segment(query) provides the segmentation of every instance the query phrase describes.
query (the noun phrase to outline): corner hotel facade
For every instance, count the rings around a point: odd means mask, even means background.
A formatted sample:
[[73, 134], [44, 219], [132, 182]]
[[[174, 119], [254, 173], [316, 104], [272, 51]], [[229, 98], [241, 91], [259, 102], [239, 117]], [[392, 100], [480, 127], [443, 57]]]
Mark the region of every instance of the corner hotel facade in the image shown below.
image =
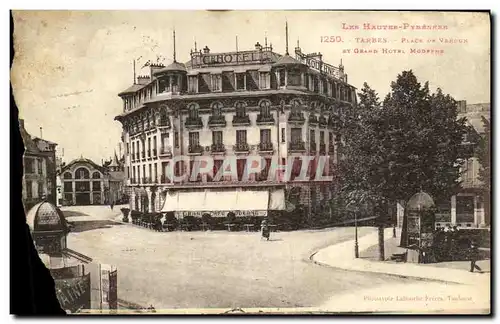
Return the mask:
[[[298, 183], [292, 180], [300, 171], [300, 156], [328, 156], [328, 162], [323, 175], [332, 175], [342, 143], [340, 124], [342, 113], [356, 105], [355, 88], [350, 85], [342, 64], [335, 66], [325, 63], [320, 53], [304, 54], [298, 44], [293, 58], [288, 52], [288, 35], [285, 55], [277, 54], [265, 41], [264, 46], [257, 42], [254, 49], [235, 52], [213, 53], [207, 46], [201, 50], [193, 49], [190, 54], [191, 58], [186, 64], [176, 62], [174, 33], [174, 61], [170, 65], [150, 64], [150, 75], [139, 76], [133, 85], [119, 94], [123, 101], [123, 112], [114, 118], [123, 124], [123, 138], [125, 149], [125, 172], [130, 193], [130, 209], [145, 212], [174, 212], [178, 218], [185, 216], [200, 216], [205, 213], [221, 217], [232, 211], [238, 216], [265, 216], [271, 210], [292, 210], [300, 204], [306, 213], [322, 212], [331, 196], [332, 184], [310, 181]], [[167, 168], [180, 175], [192, 168], [196, 156], [209, 156], [214, 159], [214, 173], [201, 175], [196, 179], [189, 178], [174, 182]], [[271, 160], [283, 161], [296, 156], [289, 181], [268, 176]], [[213, 178], [227, 155], [237, 159], [237, 179], [227, 176], [215, 182]], [[249, 155], [263, 157], [264, 170], [242, 181], [246, 159]], [[177, 156], [189, 156], [190, 164], [176, 163], [173, 167], [172, 159]], [[315, 170], [314, 161], [307, 172], [313, 176]]]

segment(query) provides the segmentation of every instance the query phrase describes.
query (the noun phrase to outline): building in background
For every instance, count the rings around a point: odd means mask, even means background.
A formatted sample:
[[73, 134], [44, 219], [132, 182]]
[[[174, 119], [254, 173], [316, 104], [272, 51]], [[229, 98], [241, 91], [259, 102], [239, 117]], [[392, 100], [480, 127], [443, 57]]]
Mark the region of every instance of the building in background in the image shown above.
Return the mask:
[[[461, 228], [476, 228], [489, 226], [489, 216], [483, 200], [484, 193], [483, 185], [479, 178], [479, 171], [481, 167], [477, 157], [473, 156], [463, 163], [460, 170], [461, 174], [461, 191], [446, 201], [435, 201], [438, 209], [436, 216], [436, 226], [443, 227], [449, 225]], [[471, 104], [467, 104], [466, 101], [458, 101], [458, 118], [466, 117], [472, 133], [466, 135], [463, 142], [464, 146], [472, 146], [472, 150], [477, 145], [477, 141], [473, 140], [478, 135], [484, 135], [485, 130], [483, 120], [483, 118], [490, 120], [490, 103]], [[403, 221], [404, 209], [401, 204], [398, 204], [398, 225], [402, 227]]]
[[123, 200], [124, 192], [123, 166], [119, 161], [115, 154], [115, 158], [101, 165], [97, 164], [91, 160], [82, 157], [74, 160], [62, 166], [59, 172], [61, 184], [62, 205], [99, 205], [112, 203], [118, 203]]
[[32, 137], [26, 130], [24, 124], [24, 120], [20, 118], [19, 123], [21, 135], [23, 139], [25, 150], [23, 158], [23, 162], [22, 199], [26, 211], [38, 203], [45, 200], [50, 202], [56, 204], [57, 189], [56, 186], [56, 148], [57, 144], [37, 137]]
[[[176, 192], [182, 190], [183, 202], [175, 207], [176, 211], [183, 210], [183, 214], [199, 216], [198, 198], [202, 192], [249, 192], [260, 199], [269, 199], [274, 195], [258, 194], [262, 192], [284, 192], [286, 199], [296, 206], [301, 205], [308, 214], [320, 214], [331, 198], [332, 183], [317, 183], [313, 181], [298, 183], [292, 180], [300, 173], [302, 156], [330, 156], [326, 175], [331, 175], [342, 141], [340, 122], [342, 114], [356, 105], [355, 88], [349, 84], [343, 65], [333, 66], [324, 61], [321, 53], [304, 54], [298, 44], [293, 58], [288, 52], [288, 29], [285, 55], [274, 52], [271, 45], [256, 43], [254, 50], [212, 53], [208, 46], [198, 51], [196, 45], [189, 61], [184, 64], [176, 61], [174, 32], [174, 62], [168, 66], [150, 64], [150, 75], [139, 76], [133, 85], [119, 94], [123, 102], [123, 113], [114, 118], [122, 123], [124, 132], [125, 170], [127, 185], [131, 190], [130, 209], [146, 212], [165, 211], [164, 203], [168, 193], [180, 197]], [[177, 176], [194, 169], [194, 160], [200, 155], [214, 158], [213, 174], [175, 181], [169, 175], [169, 167]], [[290, 181], [267, 178], [274, 157], [283, 165], [288, 157], [295, 158]], [[265, 159], [265, 167], [260, 174], [252, 175], [248, 181], [242, 181], [247, 156], [257, 155]], [[219, 182], [212, 179], [229, 155], [237, 159], [237, 177], [223, 177]], [[240, 207], [251, 209], [255, 206], [268, 206], [268, 202], [253, 201], [249, 197], [250, 206]], [[188, 155], [190, 163], [173, 163], [173, 158]], [[307, 172], [314, 178], [315, 164]]]

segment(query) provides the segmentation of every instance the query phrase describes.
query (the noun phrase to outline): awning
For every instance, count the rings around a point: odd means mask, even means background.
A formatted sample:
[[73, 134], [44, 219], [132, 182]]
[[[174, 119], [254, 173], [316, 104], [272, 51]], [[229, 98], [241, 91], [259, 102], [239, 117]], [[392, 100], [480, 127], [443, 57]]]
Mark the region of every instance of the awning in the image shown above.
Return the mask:
[[286, 210], [285, 205], [286, 207], [285, 200], [285, 193], [284, 189], [280, 189], [276, 190], [272, 190], [270, 193], [269, 208], [267, 209], [272, 210]]
[[[188, 211], [194, 212], [241, 211], [250, 211], [259, 210], [264, 211], [268, 210], [270, 200], [268, 191], [239, 191], [233, 190], [231, 191], [214, 191], [192, 192], [171, 192], [167, 193], [162, 211], [163, 212]], [[275, 211], [280, 208], [284, 209], [284, 190], [281, 195], [278, 189], [278, 193], [274, 193], [274, 197], [272, 200]]]

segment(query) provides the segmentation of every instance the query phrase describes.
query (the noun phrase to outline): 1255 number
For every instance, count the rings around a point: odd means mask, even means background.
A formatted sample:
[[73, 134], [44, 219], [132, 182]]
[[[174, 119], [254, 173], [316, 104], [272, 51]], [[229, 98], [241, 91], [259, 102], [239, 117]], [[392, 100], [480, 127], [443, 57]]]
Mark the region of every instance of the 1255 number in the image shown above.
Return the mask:
[[321, 36], [321, 43], [335, 43], [335, 42], [339, 43], [343, 42], [342, 38], [339, 36]]

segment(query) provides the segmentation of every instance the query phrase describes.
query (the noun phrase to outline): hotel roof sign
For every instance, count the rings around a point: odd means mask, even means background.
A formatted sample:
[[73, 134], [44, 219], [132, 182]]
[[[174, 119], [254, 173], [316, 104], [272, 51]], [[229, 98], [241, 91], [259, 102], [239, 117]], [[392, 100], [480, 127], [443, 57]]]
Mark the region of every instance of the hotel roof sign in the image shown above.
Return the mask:
[[240, 65], [249, 64], [258, 64], [273, 63], [273, 57], [272, 52], [268, 51], [243, 51], [241, 52], [215, 53], [211, 54], [204, 54], [192, 55], [191, 63], [193, 68], [220, 66]]
[[301, 51], [295, 51], [296, 59], [302, 63], [305, 64], [311, 68], [320, 72], [341, 80], [345, 82], [343, 70], [338, 67], [328, 64], [324, 62], [320, 59], [316, 59], [316, 57], [321, 57], [321, 55], [316, 53], [307, 55], [300, 52]]

